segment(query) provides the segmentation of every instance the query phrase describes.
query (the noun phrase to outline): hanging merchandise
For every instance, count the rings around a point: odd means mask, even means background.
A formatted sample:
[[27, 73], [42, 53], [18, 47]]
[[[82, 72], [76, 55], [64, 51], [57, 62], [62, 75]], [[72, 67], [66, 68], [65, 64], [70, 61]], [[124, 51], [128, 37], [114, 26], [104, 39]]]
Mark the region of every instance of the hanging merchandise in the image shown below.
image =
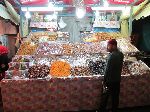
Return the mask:
[[61, 16], [59, 23], [58, 24], [60, 29], [65, 28], [67, 24], [63, 21], [62, 17]]

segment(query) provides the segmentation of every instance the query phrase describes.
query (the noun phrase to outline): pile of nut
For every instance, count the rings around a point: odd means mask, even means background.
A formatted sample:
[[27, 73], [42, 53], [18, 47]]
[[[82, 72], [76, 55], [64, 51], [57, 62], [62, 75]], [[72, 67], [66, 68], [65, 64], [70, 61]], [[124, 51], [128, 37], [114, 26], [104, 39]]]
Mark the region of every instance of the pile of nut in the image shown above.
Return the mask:
[[71, 71], [71, 75], [74, 76], [87, 76], [92, 75], [90, 73], [90, 69], [87, 67], [80, 66], [76, 66], [72, 68]]
[[53, 41], [57, 39], [57, 33], [55, 32], [35, 32], [30, 34], [31, 41], [36, 42], [34, 43], [39, 43], [39, 39], [43, 37], [44, 39], [44, 37], [47, 38], [47, 41]]
[[33, 55], [35, 52], [38, 46], [37, 44], [31, 44], [31, 42], [26, 42], [22, 43], [17, 53], [17, 55]]
[[126, 61], [124, 63], [123, 61], [122, 74], [123, 75], [129, 75], [130, 73], [129, 67], [128, 67], [131, 63], [132, 65], [132, 62]]
[[49, 72], [49, 66], [45, 65], [35, 65], [31, 67], [31, 69], [30, 67], [28, 71], [29, 75], [29, 78], [46, 78], [44, 77], [48, 76]]
[[104, 75], [104, 71], [106, 66], [106, 62], [103, 60], [99, 60], [95, 62], [94, 61], [90, 61], [88, 65], [92, 74], [97, 75]]

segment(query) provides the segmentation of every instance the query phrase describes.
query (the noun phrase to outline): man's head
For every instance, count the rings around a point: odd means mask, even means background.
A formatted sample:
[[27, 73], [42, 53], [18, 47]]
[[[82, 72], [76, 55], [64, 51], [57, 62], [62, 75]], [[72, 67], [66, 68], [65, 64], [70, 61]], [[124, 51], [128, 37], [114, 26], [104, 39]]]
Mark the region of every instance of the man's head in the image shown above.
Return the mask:
[[2, 45], [2, 42], [0, 40], [0, 45]]
[[107, 46], [107, 50], [108, 52], [112, 52], [116, 50], [117, 50], [117, 41], [114, 39], [112, 39], [108, 41]]

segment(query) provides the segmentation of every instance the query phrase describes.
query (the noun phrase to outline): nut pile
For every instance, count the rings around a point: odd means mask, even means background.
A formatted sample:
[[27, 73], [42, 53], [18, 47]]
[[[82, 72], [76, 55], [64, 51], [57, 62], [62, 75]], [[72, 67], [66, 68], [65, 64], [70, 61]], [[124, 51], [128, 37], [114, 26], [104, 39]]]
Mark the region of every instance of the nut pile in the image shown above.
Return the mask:
[[38, 45], [36, 44], [32, 44], [29, 42], [25, 42], [22, 44], [21, 45], [17, 53], [17, 55], [33, 55], [34, 54], [36, 50]]
[[87, 67], [80, 66], [76, 66], [72, 68], [71, 71], [71, 75], [74, 76], [87, 76], [92, 75], [90, 73], [90, 69]]
[[62, 44], [63, 52], [63, 54], [67, 55], [71, 55], [73, 50], [71, 46], [71, 45], [66, 44]]
[[48, 76], [49, 72], [49, 67], [46, 65], [35, 65], [31, 67], [30, 67], [28, 71], [29, 74], [29, 78], [43, 78], [47, 76]]
[[115, 39], [122, 37], [120, 33], [117, 32], [113, 33], [115, 32], [111, 33], [105, 33], [97, 32], [99, 33], [95, 33], [94, 32], [93, 37], [100, 41], [102, 40], [106, 40]]
[[17, 55], [12, 59], [12, 62], [30, 62], [31, 59], [32, 61], [32, 56], [28, 55], [30, 56], [27, 56], [23, 55], [25, 56]]
[[42, 38], [46, 38], [47, 41], [53, 41], [57, 39], [57, 33], [55, 32], [35, 32], [30, 34], [30, 39], [31, 37], [32, 42], [38, 43], [41, 37]]
[[29, 62], [10, 62], [9, 65], [9, 70], [25, 70], [29, 68]]
[[90, 61], [88, 65], [92, 74], [99, 75], [97, 74], [101, 75], [104, 75], [104, 72], [106, 65], [105, 61], [101, 60], [95, 62], [91, 61]]
[[50, 44], [46, 42], [39, 44], [39, 46], [37, 50], [37, 55], [50, 55], [55, 54], [53, 55], [58, 55], [62, 54], [62, 50], [63, 50], [61, 46], [62, 45], [56, 44], [52, 44], [54, 43]]
[[126, 61], [124, 63], [123, 61], [122, 74], [122, 75], [126, 75], [130, 74], [130, 71], [128, 66], [131, 64], [132, 64], [132, 62]]

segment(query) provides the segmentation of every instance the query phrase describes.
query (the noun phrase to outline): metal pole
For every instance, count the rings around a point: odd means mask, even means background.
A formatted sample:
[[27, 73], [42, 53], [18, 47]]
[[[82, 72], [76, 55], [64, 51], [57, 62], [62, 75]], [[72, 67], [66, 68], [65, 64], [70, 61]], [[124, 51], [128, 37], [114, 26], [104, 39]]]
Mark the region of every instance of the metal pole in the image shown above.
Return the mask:
[[129, 35], [128, 35], [130, 38], [132, 31], [132, 26], [133, 16], [132, 18], [133, 14], [132, 16], [133, 12], [133, 7], [132, 5], [130, 11], [129, 24]]
[[23, 36], [23, 13], [21, 9], [21, 7], [19, 7], [20, 13], [20, 34], [22, 38]]

